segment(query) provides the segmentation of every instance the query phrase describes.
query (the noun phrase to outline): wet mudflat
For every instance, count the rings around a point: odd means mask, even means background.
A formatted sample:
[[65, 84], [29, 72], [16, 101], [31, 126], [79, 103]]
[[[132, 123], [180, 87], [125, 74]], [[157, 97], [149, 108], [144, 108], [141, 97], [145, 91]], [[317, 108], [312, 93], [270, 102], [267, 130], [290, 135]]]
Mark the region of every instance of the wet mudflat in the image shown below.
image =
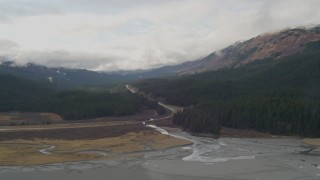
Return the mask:
[[161, 150], [138, 152], [134, 154], [127, 154], [112, 160], [105, 160], [44, 165], [17, 167], [1, 167], [0, 170], [1, 179], [24, 180], [52, 179], [81, 180], [90, 179], [94, 180], [111, 179], [131, 179], [135, 180], [153, 179], [157, 180], [168, 179], [222, 179], [279, 179], [283, 180], [290, 179], [320, 179], [320, 157], [318, 153], [311, 150], [314, 148], [303, 143], [301, 139], [285, 138], [270, 139], [238, 138], [222, 138], [217, 140], [212, 138], [196, 137], [181, 131], [168, 132], [162, 132], [174, 136], [190, 140], [194, 144], [182, 147], [177, 147]]

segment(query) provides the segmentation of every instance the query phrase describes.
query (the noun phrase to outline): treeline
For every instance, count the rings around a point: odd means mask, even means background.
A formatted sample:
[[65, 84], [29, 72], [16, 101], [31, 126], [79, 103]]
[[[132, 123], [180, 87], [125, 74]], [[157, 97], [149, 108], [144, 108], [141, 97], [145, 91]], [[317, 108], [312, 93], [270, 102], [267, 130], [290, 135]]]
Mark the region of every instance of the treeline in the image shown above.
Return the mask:
[[107, 93], [109, 92], [100, 93], [80, 91], [69, 91], [65, 92], [60, 92], [54, 93], [46, 97], [35, 98], [29, 102], [25, 102], [25, 107], [21, 110], [31, 112], [29, 111], [38, 112], [51, 112], [56, 113], [62, 116], [65, 120], [72, 119], [89, 119], [98, 117], [109, 116], [117, 116], [130, 115], [134, 114], [141, 109], [144, 104], [143, 98], [137, 95], [126, 93]]
[[[309, 51], [288, 57], [276, 60], [271, 59], [259, 60], [247, 65], [238, 68], [222, 70], [169, 79], [152, 79], [140, 82], [136, 85], [143, 91], [165, 99], [169, 103], [177, 105], [190, 107], [175, 115], [174, 122], [194, 132], [212, 132], [217, 134], [221, 126], [243, 129], [255, 129], [263, 132], [288, 135], [296, 135], [316, 137], [320, 137], [320, 52], [315, 50]], [[314, 44], [313, 48], [318, 44]]]
[[178, 112], [174, 115], [173, 122], [178, 125], [183, 127], [193, 132], [198, 133], [206, 133], [219, 134], [221, 127], [220, 123], [211, 112], [198, 108], [188, 108], [183, 110], [183, 112]]
[[47, 88], [41, 84], [20, 78], [8, 75], [0, 74], [0, 112], [14, 111], [35, 112], [48, 112], [57, 113], [67, 120], [74, 120], [87, 119], [105, 116], [115, 116], [132, 115], [146, 107], [156, 109], [157, 107], [157, 102], [151, 102], [142, 96], [126, 92], [109, 93], [109, 92], [97, 92], [81, 90], [60, 91]]

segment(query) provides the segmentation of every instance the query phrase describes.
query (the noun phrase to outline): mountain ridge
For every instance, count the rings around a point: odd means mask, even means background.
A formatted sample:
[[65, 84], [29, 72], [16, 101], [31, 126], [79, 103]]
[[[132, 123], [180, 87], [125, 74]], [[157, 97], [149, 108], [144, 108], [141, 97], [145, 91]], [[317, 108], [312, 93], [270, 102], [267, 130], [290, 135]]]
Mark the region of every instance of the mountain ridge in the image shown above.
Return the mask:
[[[314, 26], [291, 28], [287, 28], [280, 31], [265, 33], [244, 41], [238, 41], [220, 50], [215, 51], [204, 57], [197, 60], [184, 62], [180, 64], [166, 66], [159, 68], [141, 71], [125, 71], [124, 74], [142, 74], [147, 73], [151, 74], [155, 72], [162, 75], [178, 75], [193, 74], [225, 68], [234, 68], [258, 60], [269, 58], [280, 59], [278, 58], [289, 56], [303, 51], [306, 47], [308, 43], [320, 40], [320, 25]], [[121, 75], [121, 72], [117, 73]]]
[[51, 68], [44, 66], [31, 63], [25, 64], [27, 65], [21, 66], [15, 65], [13, 61], [3, 61], [0, 65], [0, 73], [7, 74], [25, 78], [26, 79], [38, 81], [45, 84], [50, 85], [64, 87], [78, 87], [92, 85], [106, 85], [115, 83], [122, 80], [124, 79], [121, 75], [101, 73], [84, 69], [70, 69], [59, 67], [55, 68]]
[[176, 66], [177, 72], [179, 74], [191, 74], [214, 70], [217, 70], [223, 68], [227, 68], [238, 67], [256, 60], [259, 60], [269, 58], [273, 58], [277, 59], [301, 52], [306, 48], [306, 46], [309, 42], [318, 41], [320, 40], [320, 26], [316, 26], [311, 28], [307, 28], [299, 27], [300, 28], [287, 29], [273, 33], [266, 33], [255, 37], [245, 41], [239, 42], [239, 41], [219, 51], [216, 51], [210, 54], [201, 60], [189, 62]]
[[135, 80], [167, 76], [183, 75], [199, 73], [208, 71], [212, 71], [225, 68], [235, 68], [247, 64], [251, 62], [268, 58], [277, 59], [301, 52], [308, 46], [308, 43], [315, 42], [320, 40], [320, 25], [312, 27], [300, 27], [269, 33], [262, 34], [245, 41], [239, 41], [221, 50], [213, 52], [200, 60], [190, 61], [175, 65], [166, 66], [159, 68], [147, 70], [107, 72], [97, 72], [84, 69], [71, 69], [59, 67], [50, 68], [45, 66], [29, 63], [23, 66], [17, 66], [12, 61], [8, 61], [6, 58], [2, 58], [2, 65], [0, 62], [0, 72], [20, 76], [29, 79], [36, 80], [50, 84], [69, 87], [75, 87], [101, 85], [106, 85]]

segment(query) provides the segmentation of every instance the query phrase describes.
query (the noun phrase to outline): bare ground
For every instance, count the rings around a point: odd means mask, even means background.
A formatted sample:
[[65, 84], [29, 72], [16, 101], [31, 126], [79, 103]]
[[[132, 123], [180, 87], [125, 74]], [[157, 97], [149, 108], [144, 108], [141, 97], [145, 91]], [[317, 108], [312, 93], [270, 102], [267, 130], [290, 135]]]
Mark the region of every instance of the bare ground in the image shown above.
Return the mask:
[[304, 142], [307, 144], [311, 145], [320, 146], [320, 138], [307, 138], [303, 140], [305, 141]]
[[95, 139], [109, 137], [113, 137], [120, 136], [129, 132], [137, 132], [149, 129], [148, 128], [139, 123], [133, 123], [129, 124], [109, 125], [102, 125], [94, 127], [81, 127], [77, 128], [73, 127], [67, 127], [47, 129], [34, 129], [26, 130], [22, 129], [13, 131], [4, 131], [0, 132], [0, 140], [4, 140], [25, 139], [29, 140], [36, 139], [59, 139], [63, 140], [90, 139]]
[[[143, 126], [141, 121], [149, 120], [151, 118], [159, 118], [154, 111], [146, 111], [135, 116], [99, 118], [93, 120], [79, 121], [61, 121], [54, 124], [46, 125], [10, 126], [4, 126], [0, 127], [0, 165], [30, 165], [56, 163], [91, 160], [96, 159], [114, 158], [131, 155], [134, 156], [145, 151], [174, 147], [189, 144], [190, 142], [165, 135], [159, 133], [150, 128]], [[44, 153], [39, 151], [44, 149], [49, 149]]]
[[[98, 159], [104, 159], [121, 157], [133, 155], [136, 155], [147, 150], [164, 149], [172, 147], [184, 145], [190, 143], [184, 140], [174, 138], [169, 136], [163, 135], [150, 129], [146, 129], [138, 132], [131, 132], [118, 136], [86, 140], [84, 139], [71, 140], [51, 139], [21, 140], [21, 139], [5, 141], [0, 141], [0, 165], [30, 165], [41, 164], [56, 163], [76, 161], [80, 161]], [[43, 154], [38, 151], [41, 149], [48, 148], [55, 147], [49, 150], [48, 149], [49, 154]]]
[[62, 117], [56, 114], [52, 113], [44, 113], [24, 112], [0, 112], [0, 126], [17, 125], [40, 124], [59, 123], [60, 123], [63, 121]]

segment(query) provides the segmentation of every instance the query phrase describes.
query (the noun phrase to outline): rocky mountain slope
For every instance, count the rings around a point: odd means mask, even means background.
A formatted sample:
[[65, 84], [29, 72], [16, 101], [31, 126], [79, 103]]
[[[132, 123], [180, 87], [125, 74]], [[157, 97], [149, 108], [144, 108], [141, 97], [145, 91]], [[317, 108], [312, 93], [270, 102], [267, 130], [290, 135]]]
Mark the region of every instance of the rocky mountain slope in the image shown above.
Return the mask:
[[320, 25], [312, 28], [301, 28], [289, 29], [283, 30], [279, 32], [260, 35], [249, 40], [242, 42], [238, 42], [220, 51], [217, 51], [200, 60], [186, 63], [169, 68], [176, 70], [175, 71], [176, 73], [183, 74], [190, 74], [219, 69], [224, 68], [237, 67], [251, 62], [256, 60], [269, 58], [273, 58], [277, 59], [297, 53], [302, 52], [307, 46], [310, 42], [319, 41], [320, 39]]

